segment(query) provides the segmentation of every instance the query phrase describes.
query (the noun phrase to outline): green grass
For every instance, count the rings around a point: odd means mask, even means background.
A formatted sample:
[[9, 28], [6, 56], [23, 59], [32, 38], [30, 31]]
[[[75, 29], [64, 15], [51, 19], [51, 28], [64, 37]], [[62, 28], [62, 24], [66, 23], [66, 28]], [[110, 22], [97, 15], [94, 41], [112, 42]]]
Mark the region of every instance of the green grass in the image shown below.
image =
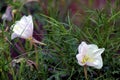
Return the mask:
[[[105, 48], [105, 52], [102, 55], [103, 61], [103, 65], [102, 69], [98, 70], [91, 67], [88, 67], [88, 76], [90, 80], [119, 80], [120, 70], [120, 12], [118, 8], [119, 7], [117, 1], [116, 2], [116, 7], [112, 7], [110, 4], [106, 5], [103, 9], [96, 9], [98, 10], [85, 8], [84, 9], [86, 16], [84, 16], [84, 21], [80, 21], [80, 25], [76, 25], [72, 22], [71, 17], [71, 13], [68, 9], [68, 12], [61, 17], [61, 13], [60, 15], [59, 11], [60, 7], [56, 6], [59, 3], [55, 4], [54, 3], [54, 1], [49, 1], [51, 2], [48, 2], [47, 10], [48, 14], [44, 13], [45, 10], [38, 4], [33, 4], [38, 7], [37, 10], [32, 13], [33, 17], [35, 30], [38, 30], [39, 36], [37, 37], [42, 37], [42, 42], [43, 42], [48, 45], [45, 46], [37, 45], [37, 50], [35, 50], [34, 46], [30, 46], [30, 45], [29, 41], [22, 41], [18, 38], [12, 41], [10, 38], [12, 30], [7, 30], [9, 31], [5, 32], [5, 27], [2, 22], [1, 24], [0, 22], [0, 30], [4, 31], [0, 34], [0, 79], [3, 80], [8, 80], [11, 78], [14, 80], [85, 80], [83, 67], [82, 67], [77, 63], [76, 54], [78, 53], [77, 49], [79, 44], [83, 41], [85, 41], [90, 44], [96, 44], [101, 48]], [[21, 12], [15, 14], [14, 20], [10, 22], [7, 22], [7, 25], [10, 26], [16, 21], [20, 19], [22, 17], [21, 13], [28, 14], [30, 13], [28, 9], [28, 12], [25, 7], [21, 6], [20, 3], [15, 3], [11, 2], [7, 4], [12, 4], [13, 8], [17, 9]], [[16, 57], [11, 57], [11, 49], [17, 54], [20, 56]], [[40, 33], [39, 26], [38, 22], [39, 23], [41, 24], [43, 29], [40, 31], [43, 33]], [[16, 64], [11, 61], [16, 58], [17, 60]], [[37, 57], [38, 63], [38, 67], [36, 67], [36, 59]], [[20, 47], [18, 47], [14, 44], [18, 43]], [[52, 3], [53, 4], [57, 7], [53, 8]], [[21, 8], [16, 8], [19, 6]], [[36, 52], [38, 56], [36, 57]], [[31, 60], [33, 62], [28, 62]], [[1, 17], [2, 13], [0, 13]], [[89, 1], [92, 2], [92, 0]]]

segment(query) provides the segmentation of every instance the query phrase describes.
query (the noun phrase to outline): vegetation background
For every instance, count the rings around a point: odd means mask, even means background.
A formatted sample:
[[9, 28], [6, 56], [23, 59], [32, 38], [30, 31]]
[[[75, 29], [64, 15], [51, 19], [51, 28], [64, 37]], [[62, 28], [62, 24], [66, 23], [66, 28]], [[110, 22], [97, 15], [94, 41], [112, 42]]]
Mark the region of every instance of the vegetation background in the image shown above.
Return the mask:
[[[102, 69], [98, 70], [88, 66], [88, 76], [90, 80], [120, 80], [120, 39], [120, 0], [0, 0], [0, 56], [0, 80], [85, 80], [83, 69], [77, 62], [76, 57], [77, 52], [77, 48], [81, 41], [85, 41], [90, 44], [97, 44], [100, 48], [104, 47], [106, 51], [102, 54], [103, 60], [103, 65]], [[29, 15], [30, 13], [33, 17], [34, 25], [34, 31], [33, 36], [38, 40], [47, 44], [46, 46], [37, 45], [36, 47], [30, 45], [29, 41], [19, 38], [13, 39], [12, 41], [10, 37], [12, 32], [10, 26], [15, 23], [15, 21], [19, 20], [24, 15]], [[2, 20], [2, 16], [5, 12], [5, 11], [8, 6], [11, 8], [9, 11], [12, 16], [12, 20], [8, 21]], [[16, 10], [16, 13], [11, 13]]]

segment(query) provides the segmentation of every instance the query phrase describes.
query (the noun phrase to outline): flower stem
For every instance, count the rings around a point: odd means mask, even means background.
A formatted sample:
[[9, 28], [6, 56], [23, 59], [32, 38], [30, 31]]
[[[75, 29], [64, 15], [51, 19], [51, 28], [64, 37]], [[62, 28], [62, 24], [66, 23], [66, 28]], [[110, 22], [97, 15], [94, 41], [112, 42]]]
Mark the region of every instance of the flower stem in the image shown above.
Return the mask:
[[84, 71], [85, 79], [88, 80], [87, 73], [87, 65], [84, 65]]
[[39, 56], [37, 52], [37, 48], [35, 43], [33, 43], [34, 45], [36, 58], [36, 65], [38, 69], [39, 57]]

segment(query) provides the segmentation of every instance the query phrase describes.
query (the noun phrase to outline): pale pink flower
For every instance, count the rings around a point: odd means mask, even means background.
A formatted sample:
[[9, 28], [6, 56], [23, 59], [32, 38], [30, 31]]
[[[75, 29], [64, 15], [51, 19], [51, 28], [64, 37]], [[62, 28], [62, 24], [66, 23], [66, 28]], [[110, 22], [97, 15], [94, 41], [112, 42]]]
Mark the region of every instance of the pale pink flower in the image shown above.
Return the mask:
[[84, 42], [83, 42], [79, 45], [78, 50], [78, 54], [76, 56], [77, 59], [79, 64], [82, 66], [87, 65], [87, 66], [91, 66], [98, 69], [102, 68], [103, 64], [103, 63], [101, 55], [104, 51], [106, 49], [102, 48], [98, 48], [98, 46], [94, 44], [90, 44], [88, 45]]
[[38, 41], [34, 38], [33, 37], [33, 23], [32, 16], [30, 15], [28, 16], [24, 16], [19, 20], [21, 21], [16, 21], [16, 23], [11, 26], [11, 27], [13, 31], [12, 36], [11, 34], [11, 39], [13, 39], [17, 37], [19, 37], [25, 39], [31, 40], [32, 42], [40, 44], [45, 45], [45, 44]]

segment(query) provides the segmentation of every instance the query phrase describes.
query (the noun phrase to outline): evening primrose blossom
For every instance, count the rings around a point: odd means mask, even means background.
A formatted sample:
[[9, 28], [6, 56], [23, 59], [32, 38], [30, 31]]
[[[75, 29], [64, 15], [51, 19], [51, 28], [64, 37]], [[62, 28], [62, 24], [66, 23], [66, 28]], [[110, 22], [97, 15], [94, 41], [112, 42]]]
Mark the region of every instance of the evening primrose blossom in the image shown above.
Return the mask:
[[34, 38], [33, 37], [33, 23], [32, 16], [30, 15], [28, 16], [24, 16], [19, 20], [21, 21], [16, 21], [16, 23], [11, 26], [11, 27], [13, 31], [12, 36], [11, 34], [11, 39], [13, 39], [17, 37], [18, 37], [32, 41], [32, 42], [40, 44], [45, 45], [44, 43], [38, 41]]
[[86, 66], [84, 65], [89, 66], [91, 66], [98, 69], [102, 68], [103, 64], [103, 63], [101, 55], [104, 51], [106, 49], [102, 48], [98, 48], [98, 46], [94, 44], [90, 44], [88, 45], [84, 42], [83, 42], [79, 45], [78, 50], [78, 54], [76, 56], [77, 59], [79, 64], [82, 66]]

